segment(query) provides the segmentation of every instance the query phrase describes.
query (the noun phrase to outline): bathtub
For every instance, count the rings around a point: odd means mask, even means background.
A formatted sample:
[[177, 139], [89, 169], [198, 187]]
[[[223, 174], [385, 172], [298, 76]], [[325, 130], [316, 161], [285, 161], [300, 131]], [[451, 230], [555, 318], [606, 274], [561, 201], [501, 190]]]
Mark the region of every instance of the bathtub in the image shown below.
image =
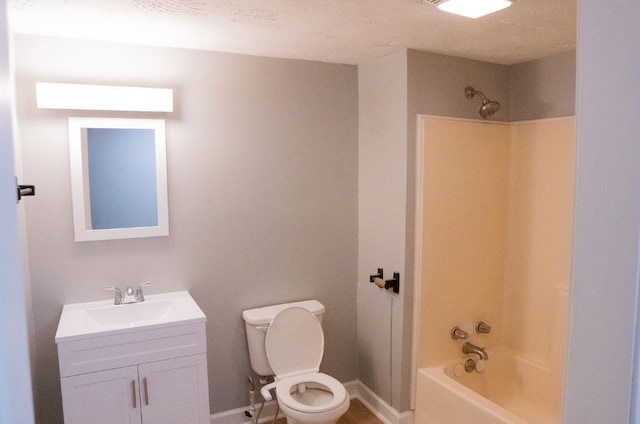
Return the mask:
[[483, 373], [462, 371], [462, 376], [458, 378], [454, 374], [454, 369], [457, 364], [464, 364], [465, 358], [440, 366], [418, 369], [416, 395], [416, 424], [455, 424], [462, 423], [485, 424], [560, 424], [561, 395], [560, 378], [543, 365], [507, 352], [490, 351], [486, 369]]

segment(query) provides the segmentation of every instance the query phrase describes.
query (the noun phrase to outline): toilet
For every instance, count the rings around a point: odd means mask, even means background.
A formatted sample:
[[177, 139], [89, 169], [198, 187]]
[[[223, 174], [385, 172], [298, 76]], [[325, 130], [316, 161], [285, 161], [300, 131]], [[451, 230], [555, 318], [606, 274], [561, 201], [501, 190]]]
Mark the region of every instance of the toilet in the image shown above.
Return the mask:
[[344, 386], [334, 378], [318, 371], [324, 353], [324, 336], [321, 325], [324, 306], [316, 300], [305, 301], [276, 305], [244, 311], [242, 315], [245, 322], [251, 365], [254, 371], [261, 376], [273, 375], [276, 381], [261, 388], [262, 397], [267, 401], [272, 399], [270, 390], [275, 389], [278, 405], [285, 415], [288, 424], [334, 424], [348, 409], [350, 402], [349, 396]]

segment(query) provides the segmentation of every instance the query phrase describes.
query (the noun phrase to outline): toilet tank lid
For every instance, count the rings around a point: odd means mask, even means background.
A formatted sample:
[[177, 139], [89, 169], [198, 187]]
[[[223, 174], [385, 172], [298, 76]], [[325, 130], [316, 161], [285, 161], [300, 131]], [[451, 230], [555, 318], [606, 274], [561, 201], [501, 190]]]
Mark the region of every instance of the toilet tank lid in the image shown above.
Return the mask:
[[312, 313], [317, 316], [324, 314], [325, 309], [323, 304], [316, 300], [308, 300], [304, 301], [281, 304], [246, 310], [242, 311], [242, 317], [247, 324], [254, 325], [265, 325], [270, 324], [276, 314], [285, 309], [291, 307], [299, 307], [307, 309]]

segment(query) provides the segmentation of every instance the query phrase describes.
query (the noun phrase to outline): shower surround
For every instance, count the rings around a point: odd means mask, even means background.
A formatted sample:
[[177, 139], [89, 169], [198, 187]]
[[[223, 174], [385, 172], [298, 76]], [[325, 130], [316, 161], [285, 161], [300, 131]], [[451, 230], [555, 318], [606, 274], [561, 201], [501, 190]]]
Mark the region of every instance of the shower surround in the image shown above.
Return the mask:
[[[543, 424], [559, 422], [563, 382], [572, 221], [574, 158], [574, 117], [568, 117], [506, 124], [424, 116], [422, 120], [422, 231], [418, 321], [416, 423], [446, 424], [442, 417], [450, 417], [444, 408], [446, 396], [451, 396], [474, 417], [489, 404], [521, 419], [503, 422], [534, 422]], [[453, 340], [449, 334], [456, 325], [469, 332], [469, 342], [487, 349], [489, 358], [485, 373], [464, 374], [458, 378], [452, 370], [467, 357], [460, 350], [465, 340]], [[477, 334], [475, 324], [481, 320], [492, 326], [491, 334]], [[545, 421], [527, 417], [527, 410], [544, 411]], [[508, 389], [509, 401], [497, 394], [498, 380]], [[420, 408], [430, 399], [442, 399], [431, 408]]]

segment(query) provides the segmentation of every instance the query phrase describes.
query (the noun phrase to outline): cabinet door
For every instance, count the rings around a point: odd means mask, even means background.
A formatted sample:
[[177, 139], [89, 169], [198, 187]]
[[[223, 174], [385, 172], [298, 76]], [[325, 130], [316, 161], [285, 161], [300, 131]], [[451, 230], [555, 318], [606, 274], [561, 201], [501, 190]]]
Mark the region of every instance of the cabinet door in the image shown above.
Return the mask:
[[197, 355], [139, 365], [139, 377], [141, 385], [142, 413], [144, 424], [210, 424], [210, 419], [206, 354]]
[[65, 424], [141, 424], [141, 407], [139, 394], [138, 371], [136, 366], [61, 378], [61, 384]]

